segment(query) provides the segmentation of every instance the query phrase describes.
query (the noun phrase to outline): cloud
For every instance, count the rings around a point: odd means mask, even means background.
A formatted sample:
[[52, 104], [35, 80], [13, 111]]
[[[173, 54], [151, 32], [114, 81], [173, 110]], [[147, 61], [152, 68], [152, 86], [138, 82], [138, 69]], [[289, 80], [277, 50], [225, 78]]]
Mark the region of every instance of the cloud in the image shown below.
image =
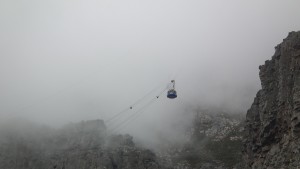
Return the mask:
[[245, 2], [235, 0], [225, 1], [218, 0], [209, 2], [192, 0], [140, 1], [135, 0], [123, 1], [106, 1], [83, 0], [71, 1], [67, 0], [41, 1], [30, 0], [25, 2], [14, 0], [0, 2], [0, 75], [1, 79], [0, 88], [0, 115], [2, 119], [16, 117], [26, 118], [43, 123], [55, 126], [60, 126], [68, 122], [101, 118], [105, 119], [110, 117], [115, 113], [129, 106], [159, 84], [165, 84], [176, 75], [178, 99], [172, 101], [162, 97], [142, 115], [124, 129], [132, 134], [143, 137], [146, 131], [152, 136], [151, 132], [159, 129], [168, 134], [169, 127], [185, 118], [184, 113], [186, 107], [195, 106], [219, 107], [228, 111], [245, 112], [251, 104], [256, 92], [260, 87], [258, 76], [258, 66], [273, 55], [275, 45], [279, 43], [290, 31], [299, 29], [300, 23], [294, 22], [300, 20], [299, 1], [274, 2], [270, 0], [262, 2], [258, 1]]

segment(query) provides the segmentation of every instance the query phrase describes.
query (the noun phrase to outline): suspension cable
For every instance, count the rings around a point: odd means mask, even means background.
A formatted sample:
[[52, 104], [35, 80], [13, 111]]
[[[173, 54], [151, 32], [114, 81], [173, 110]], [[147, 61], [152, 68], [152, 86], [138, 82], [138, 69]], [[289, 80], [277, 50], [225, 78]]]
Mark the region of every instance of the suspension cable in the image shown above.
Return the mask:
[[154, 88], [145, 95], [132, 104], [130, 107], [128, 107], [121, 111], [117, 113], [108, 119], [104, 121], [106, 122], [104, 123], [110, 123], [115, 119], [119, 117], [119, 116], [132, 109], [137, 105], [147, 98], [148, 97], [162, 86], [160, 85], [158, 85], [158, 86]]
[[158, 94], [156, 97], [152, 99], [145, 105], [136, 112], [127, 118], [112, 129], [109, 131], [114, 132], [119, 131], [117, 130], [121, 128], [119, 127], [123, 127], [126, 126], [129, 122], [134, 120], [140, 116], [144, 111], [145, 113], [146, 108], [147, 108], [153, 104], [163, 93], [164, 92], [168, 89], [166, 88]]

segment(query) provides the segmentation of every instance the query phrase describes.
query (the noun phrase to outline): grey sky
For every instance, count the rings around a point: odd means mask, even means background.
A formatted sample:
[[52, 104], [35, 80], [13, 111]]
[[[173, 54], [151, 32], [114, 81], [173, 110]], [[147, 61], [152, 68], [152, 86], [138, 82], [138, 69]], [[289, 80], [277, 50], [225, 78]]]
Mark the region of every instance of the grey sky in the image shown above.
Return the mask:
[[162, 130], [163, 126], [171, 126], [181, 120], [186, 120], [187, 116], [181, 113], [188, 107], [206, 106], [219, 107], [227, 110], [245, 112], [252, 102], [253, 98], [260, 87], [258, 76], [258, 66], [262, 64], [273, 55], [275, 45], [281, 42], [287, 35], [289, 31], [300, 30], [300, 0], [267, 0], [263, 1], [219, 0], [208, 1], [198, 0], [153, 0], [149, 1], [139, 0], [50, 0], [0, 0], [0, 114], [2, 120], [8, 117], [24, 117], [47, 124], [60, 125], [73, 121], [100, 118], [107, 118], [131, 104], [159, 84], [165, 83], [176, 75], [177, 88], [179, 98], [175, 100], [169, 100], [164, 97], [152, 106], [140, 117], [129, 125], [127, 131], [139, 133]]

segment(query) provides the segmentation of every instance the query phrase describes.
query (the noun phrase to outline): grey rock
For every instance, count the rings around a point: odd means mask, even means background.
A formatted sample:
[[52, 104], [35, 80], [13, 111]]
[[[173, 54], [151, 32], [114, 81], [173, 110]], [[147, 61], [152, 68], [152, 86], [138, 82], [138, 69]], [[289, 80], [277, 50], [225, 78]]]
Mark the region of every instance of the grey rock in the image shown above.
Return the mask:
[[271, 60], [267, 60], [264, 65], [259, 67], [260, 71], [259, 75], [260, 77], [262, 89], [257, 94], [251, 107], [247, 112], [245, 129], [246, 137], [244, 142], [243, 153], [244, 158], [247, 168], [258, 169], [262, 169], [271, 168], [278, 169], [282, 168], [287, 169], [295, 169], [300, 168], [299, 152], [300, 124], [300, 32], [291, 32], [283, 41], [283, 42], [275, 47], [275, 53]]

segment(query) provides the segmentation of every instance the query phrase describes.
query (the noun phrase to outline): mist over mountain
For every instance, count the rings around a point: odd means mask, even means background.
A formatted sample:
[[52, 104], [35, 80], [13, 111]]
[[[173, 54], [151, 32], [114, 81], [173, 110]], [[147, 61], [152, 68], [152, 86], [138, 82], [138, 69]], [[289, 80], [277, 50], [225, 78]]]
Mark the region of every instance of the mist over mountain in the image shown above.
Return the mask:
[[[159, 132], [155, 135], [149, 135], [145, 137], [135, 138], [128, 134], [118, 134], [125, 123], [113, 123], [118, 116], [129, 112], [136, 108], [135, 103], [126, 110], [117, 114], [109, 120], [91, 120], [74, 123], [69, 123], [61, 127], [50, 127], [23, 119], [13, 119], [1, 122], [0, 131], [0, 168], [9, 169], [79, 169], [83, 168], [108, 169], [237, 169], [244, 168], [255, 169], [282, 168], [297, 169], [299, 165], [299, 148], [298, 143], [299, 139], [298, 100], [298, 77], [300, 49], [300, 32], [290, 32], [283, 42], [275, 47], [275, 54], [260, 67], [260, 75], [262, 89], [258, 91], [253, 103], [246, 116], [243, 112], [227, 112], [228, 109], [213, 108], [208, 106], [187, 107], [184, 112], [177, 114], [177, 118], [182, 117], [181, 121], [174, 121], [173, 132], [166, 134]], [[143, 110], [151, 105], [152, 101], [159, 99], [162, 95], [156, 95], [153, 99], [137, 110]], [[137, 111], [122, 122], [127, 122], [137, 115], [144, 111]], [[173, 128], [165, 124], [166, 129], [160, 127], [164, 132]]]
[[182, 135], [186, 135], [186, 140], [182, 142], [167, 140], [162, 140], [158, 147], [152, 150], [144, 148], [145, 143], [141, 144], [129, 135], [123, 135], [113, 134], [107, 129], [103, 120], [94, 120], [68, 124], [59, 129], [55, 129], [30, 122], [22, 120], [9, 121], [4, 125], [1, 126], [0, 135], [0, 168], [11, 169], [45, 169], [52, 168], [77, 169], [81, 168], [118, 169], [171, 169], [176, 168], [180, 169], [207, 168], [218, 168], [226, 169], [235, 166], [241, 158], [240, 148], [243, 117], [239, 114], [233, 115], [217, 112], [199, 111], [195, 113], [195, 117], [193, 122]]
[[85, 121], [74, 124], [69, 124], [60, 129], [54, 129], [20, 121], [16, 121], [19, 125], [12, 127], [2, 126], [0, 134], [0, 168], [11, 169], [53, 169], [57, 168], [72, 169], [87, 168], [112, 169], [117, 168], [138, 169], [147, 168], [156, 169], [161, 168], [154, 153], [149, 150], [141, 148], [135, 146], [131, 136], [127, 135], [107, 135], [106, 130], [105, 123], [101, 120], [94, 120], [92, 121]]
[[[276, 168], [292, 168], [298, 165], [298, 89], [298, 32], [291, 32], [281, 45], [276, 47], [274, 56], [262, 66], [258, 67], [273, 55], [274, 46], [289, 32], [300, 28], [300, 0], [281, 1], [267, 0], [262, 1], [218, 0], [210, 1], [188, 0], [153, 0], [149, 1], [137, 0], [50, 0], [0, 0], [0, 169], [125, 169], [205, 169]], [[177, 97], [171, 100], [167, 92], [171, 89], [177, 91]]]
[[194, 120], [191, 127], [187, 128], [186, 134], [188, 135], [188, 139], [186, 142], [179, 144], [169, 143], [168, 146], [162, 147], [158, 153], [163, 160], [170, 168], [187, 169], [210, 169], [216, 168], [220, 169], [239, 168], [241, 167], [239, 165], [242, 159], [242, 155], [241, 151], [244, 127], [244, 118], [241, 113], [235, 114], [223, 112], [222, 111], [218, 112], [205, 110], [197, 110], [195, 114]]

